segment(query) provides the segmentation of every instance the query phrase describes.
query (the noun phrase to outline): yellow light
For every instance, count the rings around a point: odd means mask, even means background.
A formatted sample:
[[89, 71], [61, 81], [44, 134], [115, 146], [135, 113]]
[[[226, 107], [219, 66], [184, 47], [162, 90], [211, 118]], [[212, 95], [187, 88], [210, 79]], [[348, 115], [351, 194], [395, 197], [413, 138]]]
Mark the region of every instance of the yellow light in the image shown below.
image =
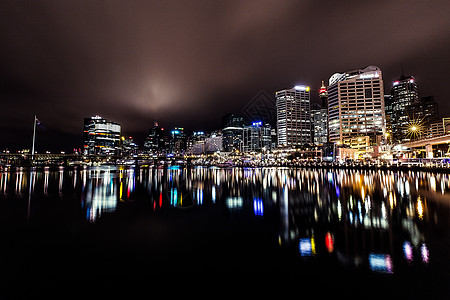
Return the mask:
[[421, 219], [422, 221], [423, 217], [423, 205], [421, 200], [419, 196], [418, 198], [417, 207], [418, 216], [420, 220]]
[[412, 131], [416, 131], [418, 129], [417, 126], [412, 126], [411, 129]]
[[316, 248], [314, 235], [312, 235], [311, 240], [311, 251], [314, 256], [316, 253]]
[[310, 91], [310, 87], [306, 87], [306, 91]]

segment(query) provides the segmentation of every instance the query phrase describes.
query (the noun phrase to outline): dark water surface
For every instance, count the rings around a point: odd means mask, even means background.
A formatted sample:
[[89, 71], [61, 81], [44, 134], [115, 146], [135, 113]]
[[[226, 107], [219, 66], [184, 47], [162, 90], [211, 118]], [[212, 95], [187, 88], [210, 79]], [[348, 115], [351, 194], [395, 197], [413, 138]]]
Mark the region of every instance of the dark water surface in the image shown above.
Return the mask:
[[173, 283], [190, 280], [200, 283], [211, 281], [233, 286], [250, 287], [249, 279], [256, 280], [258, 289], [282, 285], [301, 294], [326, 292], [330, 295], [372, 295], [419, 298], [431, 296], [448, 300], [450, 279], [450, 175], [425, 172], [267, 168], [246, 169], [190, 168], [148, 168], [92, 167], [93, 168], [17, 169], [0, 171], [0, 269], [3, 285], [21, 289], [24, 282], [40, 286], [50, 282], [60, 282], [124, 280], [147, 280], [147, 285], [156, 278]]

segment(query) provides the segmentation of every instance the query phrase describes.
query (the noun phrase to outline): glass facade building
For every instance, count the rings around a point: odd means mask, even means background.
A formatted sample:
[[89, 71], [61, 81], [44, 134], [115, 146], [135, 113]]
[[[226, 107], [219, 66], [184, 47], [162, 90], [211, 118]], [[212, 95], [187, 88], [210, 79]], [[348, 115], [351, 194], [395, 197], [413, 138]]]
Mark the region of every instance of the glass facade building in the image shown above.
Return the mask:
[[270, 150], [272, 145], [272, 138], [271, 136], [272, 128], [270, 124], [263, 125], [262, 122], [255, 122], [249, 126], [245, 126], [243, 129], [243, 151], [245, 152], [266, 150]]
[[243, 151], [243, 133], [244, 121], [243, 117], [237, 114], [231, 113], [223, 116], [222, 121], [222, 132], [223, 150], [227, 152], [237, 151]]
[[303, 86], [296, 86], [291, 89], [283, 90], [276, 92], [277, 129], [277, 134], [278, 146], [291, 147], [295, 147], [311, 143], [312, 139], [311, 130], [312, 132], [310, 105], [310, 87], [301, 85]]
[[336, 73], [330, 77], [328, 89], [328, 100], [329, 136], [330, 142], [344, 144], [351, 143], [352, 139], [360, 137], [364, 138], [369, 135], [371, 145], [380, 144], [384, 137], [386, 132], [385, 123], [385, 115], [384, 98], [382, 74], [381, 70], [375, 66], [369, 66], [362, 69], [355, 70], [342, 73]]
[[84, 131], [83, 135], [84, 147], [84, 155], [101, 154], [117, 154], [120, 149], [120, 145], [121, 125], [117, 123], [107, 120], [97, 115], [96, 116], [87, 118], [84, 119]]
[[390, 105], [388, 110], [391, 126], [393, 143], [401, 143], [410, 141], [409, 126], [410, 124], [415, 123], [418, 116], [415, 116], [414, 112], [410, 110], [413, 104], [417, 103], [419, 100], [417, 85], [413, 76], [409, 76], [401, 75], [401, 77], [394, 81], [391, 88], [391, 94]]

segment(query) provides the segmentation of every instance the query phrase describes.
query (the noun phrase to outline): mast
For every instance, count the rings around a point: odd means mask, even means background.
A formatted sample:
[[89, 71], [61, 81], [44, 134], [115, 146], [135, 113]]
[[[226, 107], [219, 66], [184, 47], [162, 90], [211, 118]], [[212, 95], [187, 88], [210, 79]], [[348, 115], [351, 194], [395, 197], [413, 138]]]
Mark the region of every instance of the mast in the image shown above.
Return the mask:
[[35, 114], [34, 116], [34, 120], [33, 131], [33, 135], [32, 152], [32, 160], [34, 159], [35, 149], [35, 142], [36, 126], [36, 122], [37, 118]]

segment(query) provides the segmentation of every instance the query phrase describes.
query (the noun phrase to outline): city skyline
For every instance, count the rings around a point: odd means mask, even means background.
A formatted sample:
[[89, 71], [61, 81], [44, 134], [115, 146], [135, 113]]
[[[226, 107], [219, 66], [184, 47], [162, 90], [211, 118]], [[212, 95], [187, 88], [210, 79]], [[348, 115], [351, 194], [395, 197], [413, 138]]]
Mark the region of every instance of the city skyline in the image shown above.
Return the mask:
[[402, 74], [414, 76], [419, 88], [420, 97], [435, 95], [442, 116], [450, 115], [446, 89], [442, 81], [449, 67], [448, 15], [450, 4], [443, 1], [410, 4], [403, 1], [381, 3], [289, 2], [257, 2], [245, 1], [237, 3], [159, 3], [117, 2], [81, 4], [77, 2], [21, 3], [4, 1], [2, 5], [1, 63], [1, 149], [31, 148], [33, 118], [35, 113], [46, 129], [37, 131], [37, 150], [44, 150], [41, 145], [49, 145], [66, 150], [82, 146], [83, 118], [98, 115], [121, 124], [126, 135], [136, 137], [141, 146], [155, 119], [164, 127], [184, 126], [188, 131], [220, 129], [221, 116], [230, 113], [238, 113], [262, 91], [274, 99], [276, 91], [302, 84], [311, 86], [311, 98], [316, 100], [321, 81], [326, 81], [334, 73], [370, 65], [378, 65], [383, 72], [384, 92], [389, 93], [391, 83]]

